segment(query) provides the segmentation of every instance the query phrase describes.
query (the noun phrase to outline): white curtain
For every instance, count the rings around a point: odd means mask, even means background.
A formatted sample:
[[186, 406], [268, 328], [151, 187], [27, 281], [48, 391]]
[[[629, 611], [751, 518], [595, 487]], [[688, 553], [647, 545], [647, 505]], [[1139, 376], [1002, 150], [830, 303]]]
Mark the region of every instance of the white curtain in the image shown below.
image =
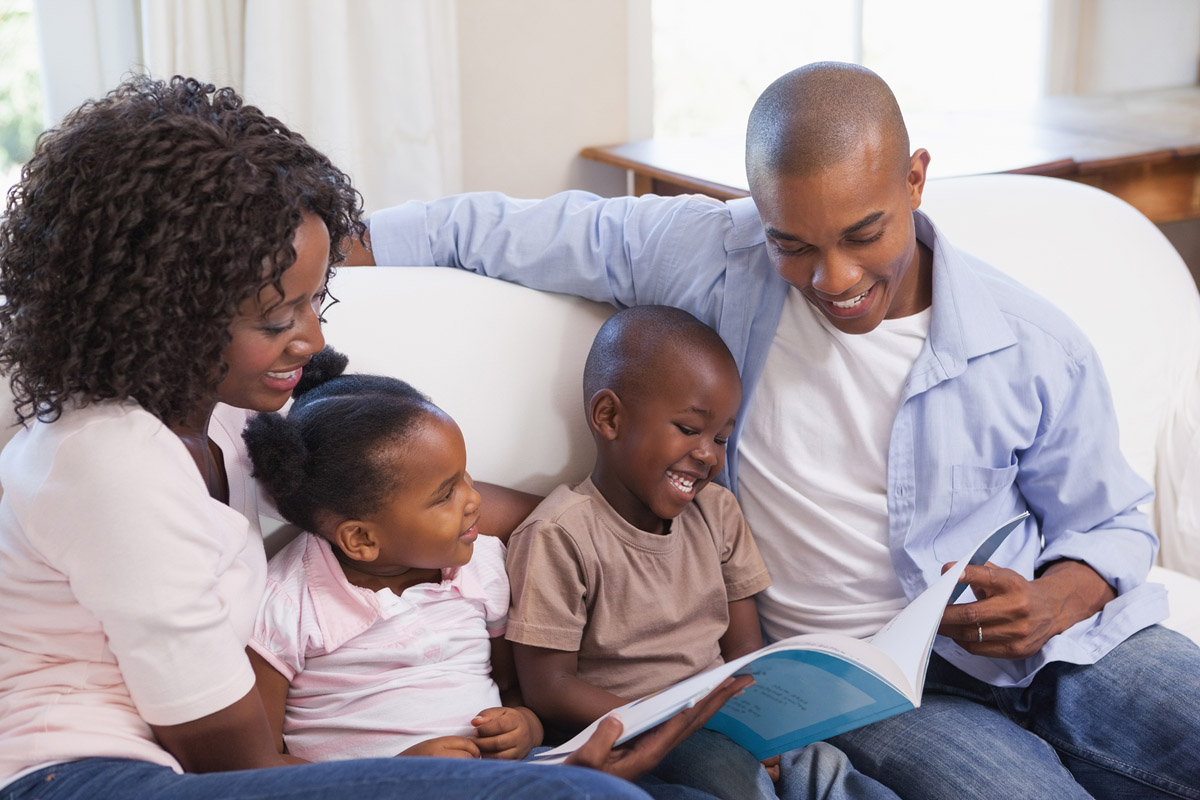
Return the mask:
[[87, 98], [100, 96], [130, 72], [146, 71], [161, 78], [181, 73], [238, 89], [248, 100], [303, 134], [348, 173], [364, 196], [368, 212], [414, 198], [431, 198], [462, 190], [462, 158], [455, 4], [441, 0], [35, 0], [50, 124]]
[[301, 132], [351, 175], [371, 211], [410, 199], [436, 197], [462, 190], [462, 167], [455, 15], [453, 3], [436, 0], [246, 0], [245, 90], [248, 98]]

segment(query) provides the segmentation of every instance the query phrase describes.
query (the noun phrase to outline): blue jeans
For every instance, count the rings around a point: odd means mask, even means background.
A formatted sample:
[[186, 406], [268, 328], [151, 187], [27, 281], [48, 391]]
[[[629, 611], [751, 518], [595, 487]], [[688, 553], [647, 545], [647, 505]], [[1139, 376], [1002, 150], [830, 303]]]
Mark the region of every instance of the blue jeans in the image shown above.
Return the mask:
[[647, 777], [644, 787], [656, 780], [671, 784], [693, 787], [722, 800], [755, 800], [775, 797], [772, 785], [760, 762], [746, 750], [721, 733], [702, 728], [674, 748]]
[[[782, 776], [778, 785], [773, 784], [758, 759], [721, 733], [702, 728], [678, 746], [648, 776], [647, 781], [658, 779], [677, 785], [693, 787], [723, 800], [764, 800], [778, 798], [789, 800], [897, 800], [894, 793], [853, 769], [845, 755], [831, 744], [819, 743], [791, 752], [782, 766]], [[639, 785], [654, 792], [644, 781]]]
[[1053, 664], [1044, 667], [1027, 688], [999, 688], [977, 681], [934, 654], [930, 663], [921, 707], [831, 739], [859, 769], [895, 790], [901, 797], [928, 800], [961, 800], [965, 798], [1103, 798], [1107, 800], [1164, 797], [1200, 798], [1200, 648], [1184, 636], [1156, 625], [1138, 632], [1092, 665]]
[[259, 800], [393, 800], [400, 798], [419, 798], [423, 800], [510, 800], [532, 796], [539, 800], [589, 798], [647, 798], [645, 793], [629, 782], [586, 768], [532, 765], [506, 761], [406, 757], [387, 759], [350, 760], [268, 769], [180, 775], [168, 768], [137, 760], [93, 758], [51, 766], [30, 774], [0, 790], [0, 800], [163, 800], [206, 800], [248, 798]]

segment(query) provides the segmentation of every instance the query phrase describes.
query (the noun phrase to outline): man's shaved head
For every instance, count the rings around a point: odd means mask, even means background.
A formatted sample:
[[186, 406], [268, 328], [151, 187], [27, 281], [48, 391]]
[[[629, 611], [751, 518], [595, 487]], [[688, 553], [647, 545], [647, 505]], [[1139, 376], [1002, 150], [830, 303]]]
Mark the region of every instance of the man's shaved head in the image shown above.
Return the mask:
[[835, 62], [818, 62], [793, 70], [774, 81], [760, 96], [750, 114], [747, 131], [746, 158], [747, 175], [752, 194], [763, 181], [779, 176], [803, 176], [812, 175], [851, 156], [864, 143], [877, 143], [889, 162], [894, 158], [898, 175], [907, 170], [909, 157], [907, 131], [898, 105], [888, 85], [872, 71], [857, 65]]
[[656, 386], [670, 379], [674, 368], [688, 369], [698, 359], [707, 358], [725, 362], [737, 374], [736, 363], [722, 339], [714, 330], [686, 311], [672, 307], [651, 305], [632, 307], [618, 312], [608, 319], [598, 331], [585, 363], [583, 387], [585, 408], [598, 391], [609, 389], [628, 402], [653, 392]]

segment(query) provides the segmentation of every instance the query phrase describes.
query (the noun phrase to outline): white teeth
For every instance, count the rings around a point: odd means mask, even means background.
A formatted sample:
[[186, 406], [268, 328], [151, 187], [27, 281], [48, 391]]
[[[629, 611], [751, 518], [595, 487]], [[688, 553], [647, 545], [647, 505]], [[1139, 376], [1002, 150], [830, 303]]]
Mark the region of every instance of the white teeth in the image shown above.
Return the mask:
[[285, 373], [275, 372], [267, 372], [266, 374], [271, 378], [283, 380], [289, 379], [295, 376], [298, 370], [293, 370]]
[[861, 302], [869, 292], [869, 290], [847, 301], [831, 301], [833, 306], [840, 308], [852, 308]]
[[676, 488], [685, 493], [692, 493], [695, 482], [695, 478], [672, 472], [667, 472], [668, 479]]

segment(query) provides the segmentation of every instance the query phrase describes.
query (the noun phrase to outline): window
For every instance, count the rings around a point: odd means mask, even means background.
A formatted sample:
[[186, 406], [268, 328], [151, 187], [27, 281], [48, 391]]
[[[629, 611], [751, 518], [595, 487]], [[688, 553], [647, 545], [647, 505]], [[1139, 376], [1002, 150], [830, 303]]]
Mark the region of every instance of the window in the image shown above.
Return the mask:
[[43, 128], [42, 98], [39, 77], [37, 42], [31, 0], [0, 0], [0, 53], [5, 54], [0, 60], [0, 189], [6, 191], [19, 180], [21, 166], [31, 155], [34, 142]]
[[1031, 103], [1044, 93], [1049, 0], [1014, 0], [1001, 4], [935, 0], [747, 0], [734, 4], [721, 0], [652, 0], [655, 136], [741, 135], [753, 101], [772, 80], [795, 67], [821, 59], [860, 63], [879, 73], [891, 85], [904, 111], [946, 111]]

